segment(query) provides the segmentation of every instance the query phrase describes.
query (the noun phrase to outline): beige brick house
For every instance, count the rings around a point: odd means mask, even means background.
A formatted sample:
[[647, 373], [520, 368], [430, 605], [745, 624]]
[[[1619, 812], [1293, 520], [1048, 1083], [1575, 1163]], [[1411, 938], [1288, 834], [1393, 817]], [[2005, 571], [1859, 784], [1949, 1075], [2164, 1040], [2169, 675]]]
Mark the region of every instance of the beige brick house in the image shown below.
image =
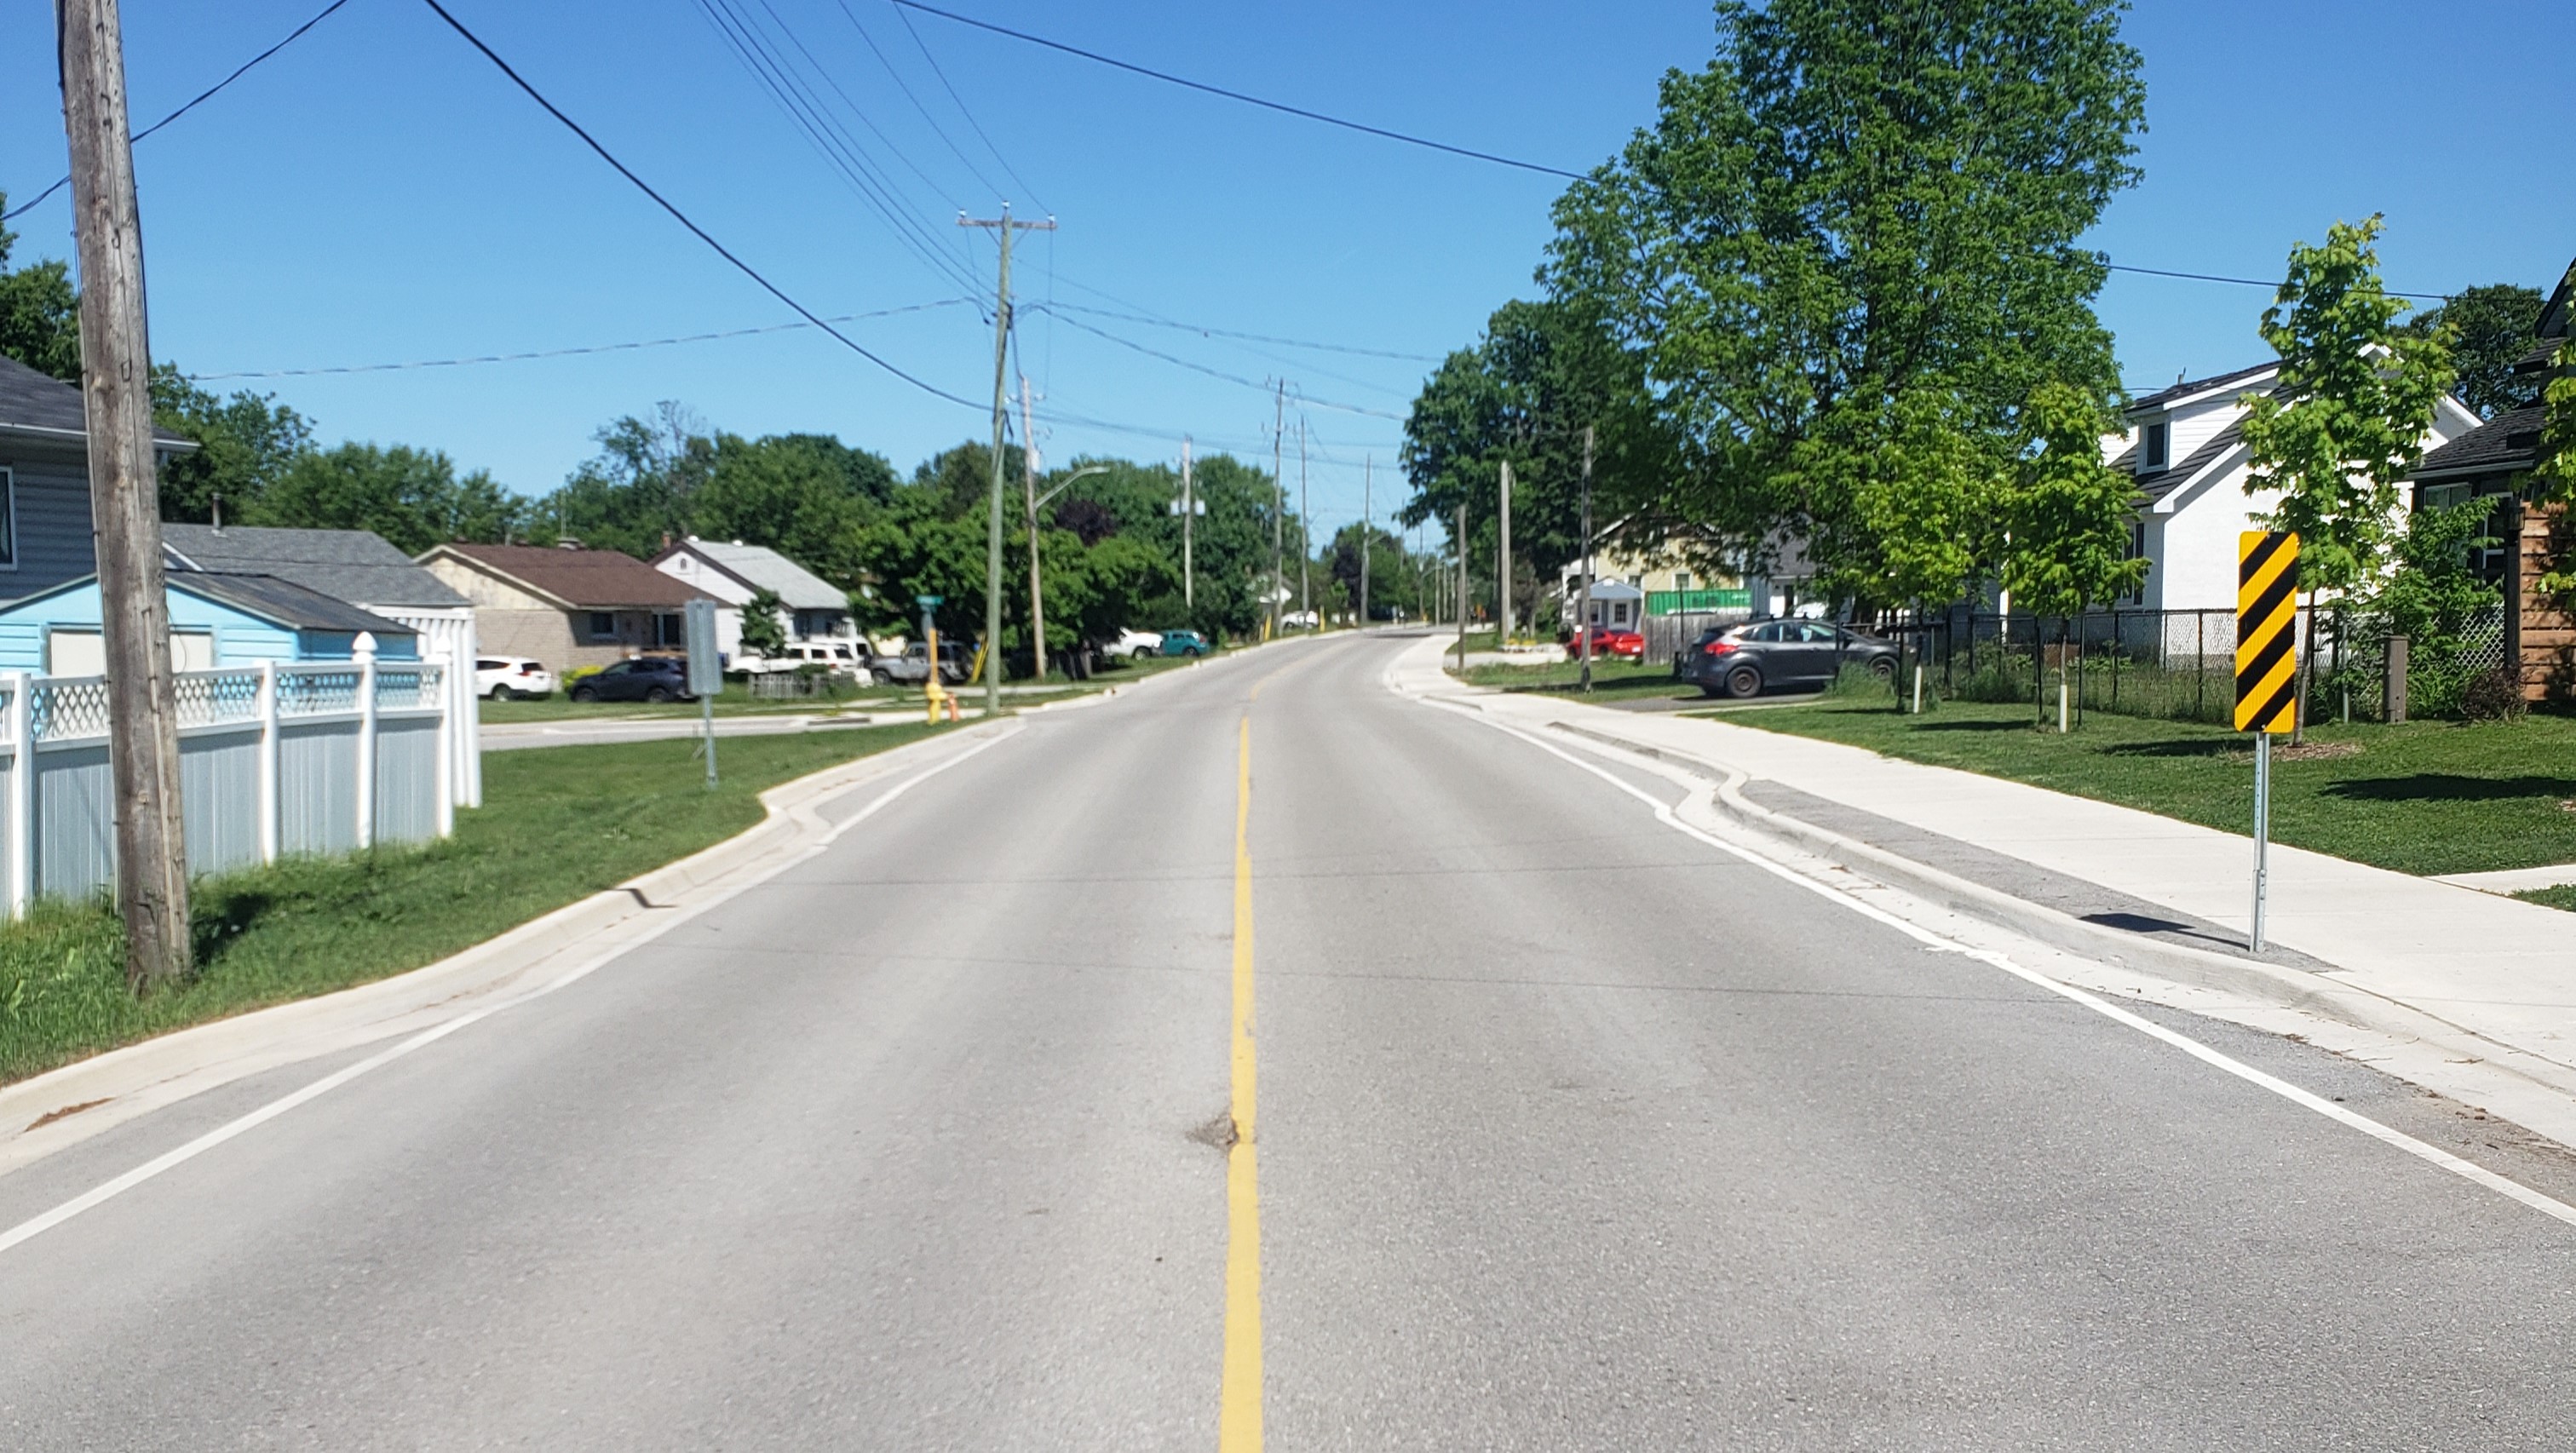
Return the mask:
[[532, 657], [559, 674], [577, 667], [603, 666], [650, 650], [679, 651], [684, 646], [683, 610], [689, 601], [713, 597], [620, 551], [450, 542], [419, 555], [419, 563], [473, 603], [479, 649], [484, 655]]

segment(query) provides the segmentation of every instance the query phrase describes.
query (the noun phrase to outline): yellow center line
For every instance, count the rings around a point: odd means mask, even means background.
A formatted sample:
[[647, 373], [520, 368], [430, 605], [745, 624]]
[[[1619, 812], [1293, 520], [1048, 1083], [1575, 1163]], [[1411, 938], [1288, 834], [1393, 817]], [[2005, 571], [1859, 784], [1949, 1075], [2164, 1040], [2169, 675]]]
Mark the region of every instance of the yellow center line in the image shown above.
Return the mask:
[[1254, 944], [1251, 859], [1247, 842], [1252, 780], [1249, 713], [1240, 720], [1238, 738], [1238, 794], [1235, 824], [1232, 971], [1231, 1114], [1235, 1137], [1227, 1153], [1228, 1232], [1219, 1433], [1219, 1453], [1258, 1453], [1263, 1443], [1263, 1387], [1256, 1114], [1256, 1072], [1253, 1030]]

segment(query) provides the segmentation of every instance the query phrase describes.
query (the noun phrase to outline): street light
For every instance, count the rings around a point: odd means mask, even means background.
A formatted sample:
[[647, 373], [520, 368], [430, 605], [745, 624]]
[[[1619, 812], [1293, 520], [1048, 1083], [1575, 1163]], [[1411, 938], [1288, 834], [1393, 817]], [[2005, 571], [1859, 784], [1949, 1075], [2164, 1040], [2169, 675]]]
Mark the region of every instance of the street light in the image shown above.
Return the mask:
[[1043, 631], [1043, 609], [1039, 535], [1037, 523], [1038, 510], [1072, 484], [1087, 476], [1110, 472], [1110, 465], [1092, 465], [1078, 469], [1041, 496], [1035, 493], [1033, 480], [1028, 483], [1028, 533], [1030, 560], [1030, 583], [1034, 680], [1043, 684], [1047, 673]]

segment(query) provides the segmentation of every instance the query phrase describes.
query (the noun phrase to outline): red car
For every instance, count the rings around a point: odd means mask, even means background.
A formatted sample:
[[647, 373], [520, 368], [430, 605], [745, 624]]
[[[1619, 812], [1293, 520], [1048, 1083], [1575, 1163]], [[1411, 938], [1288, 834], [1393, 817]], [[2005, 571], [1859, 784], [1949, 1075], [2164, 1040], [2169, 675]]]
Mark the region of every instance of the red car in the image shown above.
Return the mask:
[[[1589, 632], [1593, 659], [1623, 658], [1630, 661], [1642, 663], [1645, 647], [1644, 637], [1636, 632], [1594, 625]], [[1568, 660], [1579, 659], [1583, 653], [1583, 636], [1579, 633], [1568, 639], [1566, 649]]]

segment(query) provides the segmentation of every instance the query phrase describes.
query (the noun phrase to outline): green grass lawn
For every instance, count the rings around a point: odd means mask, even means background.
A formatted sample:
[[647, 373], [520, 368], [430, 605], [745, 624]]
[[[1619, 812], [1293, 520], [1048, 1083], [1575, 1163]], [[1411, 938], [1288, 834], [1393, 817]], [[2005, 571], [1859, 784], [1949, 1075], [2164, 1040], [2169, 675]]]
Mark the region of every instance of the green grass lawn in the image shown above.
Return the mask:
[[[1593, 698], [1614, 700], [1640, 698], [1701, 699], [1699, 687], [1674, 679], [1669, 663], [1634, 664], [1596, 659], [1593, 665]], [[1580, 662], [1567, 662], [1542, 665], [1481, 665], [1450, 674], [1469, 684], [1515, 692], [1579, 696]]]
[[687, 740], [513, 751], [484, 758], [485, 806], [460, 813], [455, 836], [439, 843], [338, 860], [307, 859], [197, 884], [192, 903], [201, 969], [187, 983], [136, 1000], [123, 985], [122, 928], [101, 905], [46, 904], [23, 922], [0, 926], [0, 1083], [188, 1025], [359, 984], [434, 962], [557, 908], [728, 838], [761, 820], [757, 793], [782, 782], [928, 736], [938, 729], [907, 725], [841, 732], [733, 739], [723, 744], [723, 786], [710, 792]]
[[[2306, 741], [2336, 755], [2274, 762], [2273, 828], [2275, 840], [2408, 873], [2435, 874], [2576, 863], [2576, 718], [2535, 716], [2514, 724], [2419, 723], [2311, 727]], [[1903, 759], [1982, 772], [2236, 832], [2249, 831], [2253, 772], [2250, 739], [2216, 726], [2092, 713], [2067, 736], [2036, 729], [2031, 706], [1946, 702], [1919, 717], [1897, 714], [1874, 692], [1873, 699], [1844, 699], [1727, 717], [1736, 724], [1850, 743]]]

